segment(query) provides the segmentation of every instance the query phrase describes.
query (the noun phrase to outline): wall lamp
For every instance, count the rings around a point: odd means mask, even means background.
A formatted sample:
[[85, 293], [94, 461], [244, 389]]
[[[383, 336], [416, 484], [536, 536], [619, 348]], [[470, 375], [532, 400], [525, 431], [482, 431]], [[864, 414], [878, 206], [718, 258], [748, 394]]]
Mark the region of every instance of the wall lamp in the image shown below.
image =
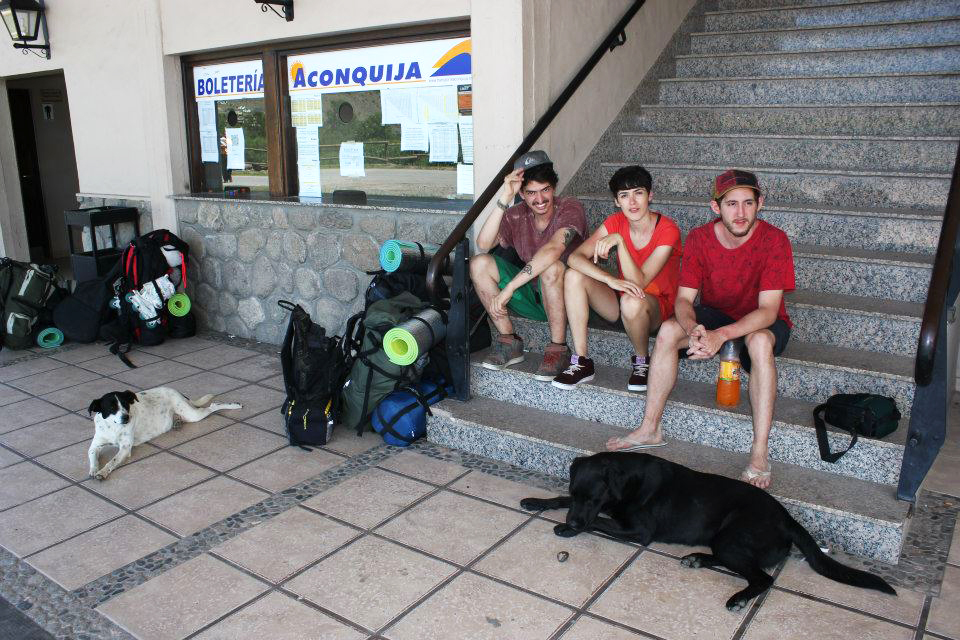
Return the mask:
[[[15, 48], [23, 49], [25, 55], [29, 49], [38, 49], [44, 52], [46, 58], [50, 60], [50, 46], [44, 9], [43, 0], [0, 0], [0, 16], [6, 26]], [[42, 26], [44, 43], [35, 44]]]
[[[293, 0], [254, 0], [254, 2], [261, 5], [261, 11], [266, 12], [268, 8], [277, 15], [284, 18], [288, 22], [294, 20], [294, 4]], [[280, 6], [282, 13], [277, 11], [272, 5]]]

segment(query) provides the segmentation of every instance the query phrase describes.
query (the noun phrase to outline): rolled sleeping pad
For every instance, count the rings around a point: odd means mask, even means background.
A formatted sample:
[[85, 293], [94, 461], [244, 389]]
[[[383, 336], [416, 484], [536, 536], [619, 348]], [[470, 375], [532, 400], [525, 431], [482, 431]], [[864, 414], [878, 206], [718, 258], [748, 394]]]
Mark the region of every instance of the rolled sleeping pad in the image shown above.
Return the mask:
[[[385, 242], [381, 247], [379, 255], [380, 263], [383, 270], [389, 273], [397, 271], [408, 273], [426, 273], [429, 264], [439, 249], [438, 245], [404, 241], [393, 239]], [[449, 256], [442, 266], [441, 272], [447, 273], [449, 266]]]
[[64, 340], [64, 335], [61, 330], [55, 327], [49, 327], [40, 331], [36, 338], [37, 345], [43, 348], [53, 348], [61, 346]]
[[186, 294], [181, 292], [182, 293], [177, 293], [170, 297], [167, 303], [168, 309], [173, 316], [180, 317], [186, 316], [189, 312], [191, 308], [191, 302], [189, 298]]
[[383, 340], [383, 348], [389, 360], [397, 365], [406, 366], [415, 362], [421, 355], [425, 354], [436, 344], [445, 338], [446, 325], [442, 314], [434, 308], [427, 308], [413, 316], [399, 325], [387, 331]]

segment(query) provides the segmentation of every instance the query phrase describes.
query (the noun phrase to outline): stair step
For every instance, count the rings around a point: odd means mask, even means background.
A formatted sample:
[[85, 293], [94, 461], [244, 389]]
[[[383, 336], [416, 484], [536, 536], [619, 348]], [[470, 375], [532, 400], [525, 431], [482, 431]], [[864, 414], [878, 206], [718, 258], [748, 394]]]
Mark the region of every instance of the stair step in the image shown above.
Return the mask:
[[824, 49], [808, 51], [782, 52], [759, 52], [720, 54], [715, 53], [682, 55], [676, 56], [676, 73], [678, 77], [708, 77], [798, 75], [804, 76], [908, 72], [947, 72], [960, 70], [960, 47], [954, 42], [952, 46], [934, 45], [915, 47], [846, 49]]
[[705, 28], [711, 31], [822, 26], [844, 26], [904, 20], [931, 19], [940, 19], [960, 16], [960, 0], [889, 0], [884, 2], [869, 1], [855, 4], [791, 7], [751, 8], [705, 12], [704, 17]]
[[932, 257], [894, 252], [869, 251], [847, 247], [828, 247], [815, 245], [793, 244], [794, 262], [797, 287], [838, 294], [855, 295], [917, 303], [924, 303], [932, 269]]
[[844, 4], [860, 4], [865, 0], [716, 0], [716, 11], [722, 11], [742, 9], [758, 9], [778, 7], [807, 7]]
[[[919, 254], [934, 254], [942, 221], [942, 215], [930, 212], [919, 212], [906, 209], [896, 210], [871, 210], [865, 211], [830, 208], [809, 208], [780, 205], [764, 205], [760, 216], [786, 232], [792, 242], [811, 245], [822, 245]], [[674, 198], [659, 192], [655, 180], [653, 208], [674, 220], [684, 234], [715, 217], [706, 199], [694, 199]], [[618, 210], [608, 192], [603, 194], [577, 196], [585, 206], [589, 229], [596, 229], [606, 217]]]
[[[467, 404], [446, 400], [433, 407], [433, 416], [428, 419], [428, 440], [440, 445], [463, 450], [555, 476], [567, 477], [570, 462], [577, 456], [600, 450], [606, 438], [624, 432], [619, 428], [483, 398], [476, 398]], [[891, 563], [897, 562], [903, 537], [908, 505], [896, 501], [893, 487], [777, 462], [773, 462], [774, 482], [770, 491], [817, 539], [850, 553]], [[656, 455], [700, 470], [736, 478], [745, 463], [743, 454], [677, 441], [656, 451]]]
[[[778, 374], [778, 396], [800, 399], [810, 403], [821, 403], [835, 393], [869, 392], [893, 397], [902, 415], [910, 414], [915, 386], [913, 379], [914, 358], [804, 342], [791, 339], [784, 352], [777, 358]], [[588, 335], [588, 351], [596, 363], [613, 366], [624, 366], [634, 349], [624, 332], [613, 329], [592, 328]], [[513, 318], [516, 332], [523, 337], [526, 346], [533, 351], [543, 351], [550, 338], [547, 324], [522, 318]], [[707, 383], [716, 381], [717, 362], [680, 359], [679, 374], [683, 379]]]
[[757, 105], [642, 105], [624, 124], [626, 130], [659, 133], [740, 133], [797, 135], [930, 136], [960, 137], [960, 103], [940, 103], [910, 104], [880, 103], [874, 104], [845, 104], [803, 105], [799, 104]]
[[771, 76], [710, 78], [669, 78], [660, 80], [660, 100], [667, 104], [755, 104], [786, 103], [885, 102], [960, 101], [960, 73], [903, 73], [832, 76]]
[[818, 291], [798, 290], [786, 296], [787, 311], [794, 324], [790, 339], [813, 343], [912, 357], [916, 354], [923, 306], [921, 304], [852, 295], [830, 294]]
[[897, 21], [863, 25], [835, 27], [810, 27], [779, 29], [769, 29], [695, 32], [691, 33], [690, 53], [719, 53], [765, 51], [790, 51], [820, 49], [858, 49], [868, 47], [893, 47], [944, 44], [950, 44], [960, 41], [960, 19], [934, 19]]
[[[908, 208], [942, 212], [946, 201], [951, 175], [931, 173], [831, 171], [815, 169], [782, 169], [774, 167], [748, 166], [737, 167], [756, 173], [765, 192], [769, 206], [776, 206], [778, 202], [814, 207], [843, 205], [852, 208]], [[731, 165], [668, 165], [657, 163], [643, 163], [652, 175], [660, 193], [687, 198], [708, 198], [712, 191], [713, 179]], [[592, 185], [592, 191], [600, 192], [607, 188], [606, 182], [615, 171], [628, 163], [602, 162], [599, 169], [600, 174], [606, 177]]]
[[[501, 371], [481, 367], [482, 355], [475, 354], [472, 368], [471, 393], [476, 396], [502, 401], [626, 429], [636, 428], [643, 414], [646, 394], [626, 391], [630, 369], [596, 365], [595, 379], [572, 390], [561, 389], [532, 377], [543, 354], [530, 352], [524, 362]], [[820, 459], [812, 415], [815, 404], [791, 398], [778, 398], [770, 440], [770, 457], [774, 460], [894, 486], [898, 482], [906, 432], [906, 422], [886, 440], [863, 439], [835, 464], [827, 463]], [[718, 408], [715, 403], [715, 384], [679, 380], [670, 397], [661, 423], [667, 440], [680, 440], [743, 453], [749, 452], [753, 433], [747, 385], [743, 385], [741, 401], [734, 409]], [[831, 450], [844, 450], [849, 444], [849, 434], [828, 427]]]
[[864, 171], [950, 173], [956, 158], [958, 139], [943, 137], [801, 136], [758, 134], [656, 133], [627, 133], [623, 134], [623, 157], [643, 162], [653, 160], [659, 163], [748, 165], [760, 157], [767, 167], [827, 169]]

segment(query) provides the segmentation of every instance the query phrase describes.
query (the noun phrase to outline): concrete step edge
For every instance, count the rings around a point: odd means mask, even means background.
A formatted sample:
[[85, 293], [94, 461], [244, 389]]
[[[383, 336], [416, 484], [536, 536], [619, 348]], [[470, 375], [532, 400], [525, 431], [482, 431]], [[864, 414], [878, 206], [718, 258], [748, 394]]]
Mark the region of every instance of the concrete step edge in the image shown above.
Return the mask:
[[885, 51], [905, 51], [915, 49], [955, 48], [960, 47], [960, 42], [950, 42], [939, 44], [919, 44], [896, 46], [814, 49], [781, 51], [774, 50], [766, 51], [733, 52], [715, 53], [702, 53], [680, 54], [673, 57], [677, 61], [703, 59], [712, 60], [728, 58], [791, 56], [856, 53], [860, 52], [875, 53]]
[[691, 32], [689, 37], [706, 37], [718, 35], [736, 35], [797, 32], [804, 31], [816, 31], [850, 29], [871, 29], [888, 26], [921, 25], [942, 23], [960, 20], [960, 16], [912, 20], [877, 22], [872, 23], [841, 25], [815, 25], [799, 27], [764, 29], [754, 29], [730, 31], [713, 31]]
[[738, 140], [747, 139], [817, 141], [887, 142], [946, 142], [951, 143], [960, 141], [960, 137], [942, 136], [868, 136], [846, 135], [801, 135], [779, 134], [741, 133], [705, 133], [647, 132], [625, 131], [620, 134], [625, 137], [651, 138], [720, 139], [734, 139]]
[[636, 105], [633, 112], [639, 111], [663, 109], [676, 110], [691, 109], [726, 109], [730, 110], [753, 109], [847, 109], [852, 107], [861, 108], [913, 108], [923, 110], [931, 110], [960, 107], [960, 102], [953, 102], [949, 102], [897, 103], [838, 103], [834, 104], [802, 103], [796, 103], [738, 104], [734, 103], [722, 104], [671, 104], [657, 103]]
[[[854, 217], [901, 219], [923, 220], [930, 221], [942, 221], [943, 217], [942, 213], [935, 213], [916, 210], [902, 209], [885, 209], [867, 210], [839, 209], [796, 206], [780, 203], [764, 205], [764, 210], [800, 214], [822, 215], [823, 214], [842, 215]], [[666, 204], [680, 206], [695, 206], [702, 207], [707, 206], [708, 200], [694, 199], [656, 192], [654, 209], [657, 204]], [[591, 193], [587, 194], [576, 194], [577, 198], [583, 200], [594, 200], [608, 202], [612, 199], [609, 193]]]
[[[946, 173], [896, 172], [838, 170], [803, 168], [789, 170], [782, 167], [738, 167], [755, 173], [780, 174], [794, 176], [802, 174], [811, 175], [857, 177], [884, 178], [931, 179], [951, 180], [952, 174]], [[685, 171], [715, 171], [718, 175], [730, 167], [717, 165], [671, 164], [649, 163], [644, 165], [647, 169], [654, 168], [664, 170]], [[600, 163], [602, 167], [617, 167], [625, 166], [629, 163], [604, 161]]]
[[853, 74], [816, 76], [812, 75], [786, 76], [717, 76], [683, 77], [661, 78], [657, 80], [661, 83], [728, 82], [761, 81], [828, 80], [881, 79], [885, 78], [896, 79], [924, 78], [941, 76], [949, 78], [960, 78], [960, 70], [953, 72], [936, 71], [928, 72], [910, 72], [867, 74]]
[[870, 5], [877, 6], [891, 4], [890, 0], [865, 0], [857, 2], [837, 3], [811, 5], [795, 5], [779, 7], [767, 7], [736, 9], [717, 10], [705, 11], [704, 16], [739, 15], [746, 13], [768, 13], [777, 12], [785, 10], [815, 10], [835, 8], [843, 8]]

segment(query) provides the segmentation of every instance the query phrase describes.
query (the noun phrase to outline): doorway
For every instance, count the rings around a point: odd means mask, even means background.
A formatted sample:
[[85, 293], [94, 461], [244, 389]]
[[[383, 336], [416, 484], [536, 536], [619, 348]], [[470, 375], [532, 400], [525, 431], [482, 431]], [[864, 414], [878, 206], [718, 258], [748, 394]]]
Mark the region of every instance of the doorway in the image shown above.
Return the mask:
[[33, 118], [31, 110], [30, 90], [13, 88], [8, 90], [14, 139], [16, 158], [31, 261], [45, 261], [51, 257], [51, 245], [43, 194]]
[[69, 245], [63, 211], [77, 208], [79, 185], [65, 78], [62, 72], [6, 80], [24, 216], [31, 261], [48, 263], [65, 264], [69, 262]]

